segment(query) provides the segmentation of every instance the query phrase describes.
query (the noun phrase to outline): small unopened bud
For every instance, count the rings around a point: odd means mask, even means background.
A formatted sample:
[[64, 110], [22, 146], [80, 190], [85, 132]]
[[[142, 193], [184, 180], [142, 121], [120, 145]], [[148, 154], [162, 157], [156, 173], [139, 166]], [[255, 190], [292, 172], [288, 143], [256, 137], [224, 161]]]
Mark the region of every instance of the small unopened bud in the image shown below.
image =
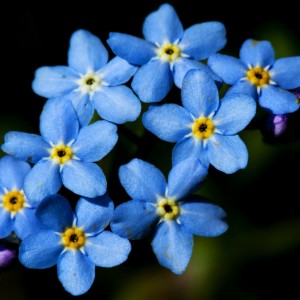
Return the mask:
[[14, 259], [15, 259], [17, 254], [15, 249], [12, 249], [3, 244], [0, 244], [0, 269], [3, 268], [4, 268], [11, 264]]

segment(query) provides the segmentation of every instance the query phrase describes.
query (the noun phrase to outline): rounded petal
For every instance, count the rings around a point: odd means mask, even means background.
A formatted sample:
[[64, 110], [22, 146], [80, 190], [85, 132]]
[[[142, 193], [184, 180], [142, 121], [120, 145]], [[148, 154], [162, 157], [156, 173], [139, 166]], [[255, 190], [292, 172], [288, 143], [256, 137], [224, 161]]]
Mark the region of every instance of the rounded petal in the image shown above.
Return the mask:
[[170, 142], [176, 142], [182, 139], [183, 137], [191, 132], [191, 128], [190, 126], [193, 122], [192, 118], [188, 111], [182, 107], [176, 104], [166, 104], [159, 106], [150, 106], [147, 111], [143, 114], [142, 121], [145, 128], [154, 134], [161, 139]]
[[281, 58], [277, 60], [276, 60], [274, 64], [272, 69], [270, 70], [272, 74], [272, 80], [278, 84], [281, 87], [285, 89], [294, 89], [300, 87], [300, 56], [296, 56], [294, 57]]
[[205, 23], [196, 24], [190, 27], [184, 31], [183, 37], [180, 42], [183, 52], [191, 57], [196, 60], [202, 60], [207, 58], [211, 55], [217, 52], [223, 48], [227, 42], [226, 37], [226, 31], [225, 27], [222, 23], [218, 22], [203, 22]]
[[155, 50], [156, 46], [154, 44], [137, 37], [127, 34], [119, 33], [115, 32], [111, 32], [107, 41], [108, 44], [115, 55], [127, 61], [131, 64], [136, 65], [142, 65], [147, 63], [150, 59], [156, 55]]
[[65, 251], [59, 258], [57, 265], [58, 279], [62, 284], [66, 291], [75, 296], [80, 295], [85, 293], [89, 290], [93, 283], [95, 278], [95, 266], [93, 262], [85, 255], [80, 251]]
[[78, 161], [72, 160], [71, 164], [65, 164], [61, 174], [62, 176], [62, 181], [65, 187], [76, 194], [80, 195], [84, 197], [95, 198], [93, 197], [102, 196], [106, 192], [107, 184], [105, 176], [101, 168], [97, 164], [93, 163], [89, 163]]
[[208, 172], [206, 167], [200, 163], [199, 159], [195, 158], [191, 158], [182, 161], [173, 166], [169, 173], [168, 178], [168, 196], [173, 197], [177, 199], [181, 199], [186, 196], [193, 192], [199, 188], [199, 184], [207, 177]]
[[183, 28], [180, 20], [174, 8], [169, 4], [162, 4], [159, 9], [149, 14], [145, 19], [143, 26], [143, 32], [145, 39], [154, 43], [163, 44], [166, 40], [172, 43], [181, 38], [183, 34]]
[[225, 95], [227, 96], [229, 95], [238, 93], [239, 94], [244, 94], [253, 97], [256, 101], [258, 96], [256, 86], [251, 84], [249, 81], [242, 81], [240, 82], [239, 82], [228, 89]]
[[290, 113], [294, 112], [299, 109], [300, 104], [295, 94], [283, 89], [269, 85], [266, 87], [262, 88], [260, 97], [259, 98], [259, 104], [264, 108], [271, 111], [274, 114], [281, 114]]
[[75, 152], [75, 155], [85, 162], [93, 162], [101, 160], [105, 156], [112, 150], [116, 143], [118, 139], [117, 130], [117, 126], [111, 123], [104, 120], [100, 120], [95, 122], [90, 125], [82, 127], [79, 132], [76, 142], [72, 146]]
[[131, 250], [131, 245], [128, 240], [108, 231], [104, 231], [99, 234], [88, 239], [89, 243], [86, 245], [85, 250], [88, 256], [91, 260], [96, 266], [105, 267], [107, 268], [116, 266], [126, 261]]
[[22, 242], [19, 248], [19, 259], [22, 264], [28, 268], [43, 269], [55, 266], [60, 255], [63, 250], [63, 246], [61, 244], [61, 237], [51, 230], [42, 230], [37, 232], [26, 237]]
[[240, 58], [244, 63], [248, 65], [249, 63], [252, 67], [259, 66], [264, 67], [272, 65], [274, 62], [274, 56], [275, 58], [274, 50], [270, 42], [268, 41], [259, 41], [251, 39], [247, 39], [243, 44], [240, 50]]
[[107, 194], [103, 195], [104, 196], [93, 198], [80, 198], [77, 203], [76, 208], [76, 213], [75, 211], [77, 221], [76, 226], [81, 227], [83, 226], [86, 233], [90, 233], [93, 234], [98, 233], [102, 231], [107, 227], [113, 216], [114, 206], [113, 202]]
[[14, 223], [12, 217], [11, 219], [11, 214], [7, 210], [0, 206], [0, 239], [7, 237], [13, 230]]
[[243, 141], [237, 135], [231, 136], [223, 136], [216, 133], [213, 138], [208, 140], [207, 147], [207, 154], [211, 164], [217, 169], [227, 174], [231, 174], [237, 171], [246, 167], [248, 162], [248, 151]]
[[141, 110], [141, 102], [136, 96], [130, 88], [124, 85], [113, 87], [103, 87], [98, 91], [94, 95], [93, 100], [95, 108], [100, 117], [113, 123], [122, 124], [126, 122], [130, 122], [134, 121], [139, 117]]
[[255, 100], [251, 97], [244, 94], [232, 94], [227, 96], [226, 96], [221, 100], [219, 108], [213, 119], [216, 129], [224, 135], [230, 135], [235, 134], [239, 132], [245, 128], [250, 122], [256, 114], [256, 104]]
[[67, 199], [64, 196], [57, 194], [51, 195], [45, 198], [38, 206], [35, 213], [37, 218], [43, 225], [47, 229], [62, 233], [66, 227], [71, 227], [73, 222], [74, 216], [71, 206]]
[[135, 74], [133, 78], [131, 86], [134, 91], [138, 96], [142, 102], [150, 103], [151, 102], [158, 102], [162, 100], [168, 93], [171, 89], [173, 85], [173, 76], [171, 72], [169, 63], [158, 60], [151, 60], [150, 62], [140, 67]]
[[34, 165], [31, 171], [25, 179], [24, 184], [24, 191], [27, 197], [27, 200], [30, 205], [35, 206], [42, 200], [47, 196], [54, 194], [60, 190], [62, 184], [61, 177], [59, 171], [59, 165], [53, 163], [49, 160], [43, 160]]
[[110, 224], [111, 230], [118, 235], [132, 240], [141, 239], [145, 237], [151, 233], [154, 229], [159, 220], [159, 216], [155, 212], [155, 206], [147, 202], [136, 200], [132, 200], [121, 204], [116, 207], [113, 218]]
[[77, 88], [78, 85], [76, 81], [79, 79], [79, 74], [72, 69], [66, 66], [56, 66], [52, 67], [47, 66], [38, 68], [35, 72], [34, 79], [32, 83], [32, 88], [34, 92], [40, 96], [47, 98], [51, 98], [60, 97], [68, 93]]
[[107, 63], [99, 72], [100, 73], [102, 77], [104, 82], [105, 82], [110, 86], [115, 86], [123, 84], [127, 82], [133, 76], [137, 69], [137, 66], [132, 65], [130, 64], [125, 60], [121, 58], [116, 56]]
[[99, 38], [88, 31], [80, 29], [74, 32], [71, 37], [70, 41], [70, 45], [68, 53], [68, 63], [70, 67], [71, 67], [80, 73], [83, 74], [90, 70], [94, 71], [99, 70], [102, 66], [106, 64], [108, 60], [108, 52]]
[[201, 116], [207, 116], [216, 111], [219, 105], [219, 96], [218, 89], [212, 77], [206, 73], [200, 70], [190, 70], [184, 78], [181, 93], [181, 97], [183, 105], [193, 116], [197, 118]]
[[247, 67], [245, 63], [244, 63], [240, 60], [234, 57], [228, 55], [220, 54], [216, 54], [211, 56], [210, 56], [208, 60], [208, 65], [226, 84], [233, 85], [238, 83], [240, 79], [245, 77], [247, 69]]
[[6, 133], [4, 137], [4, 144], [2, 144], [1, 149], [5, 152], [19, 159], [30, 162], [36, 163], [44, 157], [50, 156], [47, 150], [49, 148], [49, 144], [45, 142], [41, 136], [34, 134], [25, 133], [21, 132], [9, 131], [11, 132]]
[[184, 272], [190, 260], [192, 254], [193, 246], [193, 235], [185, 231], [183, 227], [178, 224], [174, 221], [167, 221], [159, 224], [156, 232], [154, 237], [152, 241], [152, 247], [155, 254], [157, 258], [159, 263], [164, 267], [168, 268], [174, 273], [179, 275]]
[[77, 138], [79, 127], [79, 121], [73, 106], [71, 102], [67, 100], [63, 101], [59, 98], [54, 98], [48, 100], [45, 104], [40, 117], [40, 131], [45, 140], [53, 143], [54, 144], [64, 143], [66, 144], [73, 140]]
[[200, 201], [189, 201], [180, 203], [180, 221], [185, 229], [192, 234], [200, 236], [209, 237], [215, 237], [223, 233], [228, 229], [228, 224], [223, 220], [226, 218], [226, 214], [224, 210], [220, 207], [216, 205], [210, 203], [200, 202], [201, 199], [197, 199]]
[[148, 202], [156, 202], [157, 196], [164, 196], [166, 188], [166, 180], [162, 172], [157, 168], [153, 165], [140, 159], [134, 158], [128, 163], [120, 166], [119, 171], [119, 178], [122, 185], [128, 194], [132, 199], [139, 199], [144, 200]]
[[27, 175], [31, 169], [31, 167], [28, 163], [9, 155], [6, 155], [0, 159], [0, 185], [4, 186], [7, 190], [11, 190], [16, 189], [20, 190], [23, 189], [24, 180]]

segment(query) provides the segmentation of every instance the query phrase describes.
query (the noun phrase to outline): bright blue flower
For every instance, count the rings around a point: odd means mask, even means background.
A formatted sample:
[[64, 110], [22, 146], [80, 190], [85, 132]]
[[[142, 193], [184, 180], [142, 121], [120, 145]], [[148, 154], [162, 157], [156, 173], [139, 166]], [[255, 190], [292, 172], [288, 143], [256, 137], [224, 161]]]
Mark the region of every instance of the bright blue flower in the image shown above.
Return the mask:
[[210, 203], [203, 202], [204, 198], [198, 197], [193, 199], [189, 194], [198, 189], [207, 174], [207, 169], [200, 164], [198, 160], [189, 159], [175, 165], [171, 170], [168, 176], [168, 184], [161, 171], [151, 164], [139, 159], [135, 159], [120, 167], [119, 172], [120, 182], [132, 200], [126, 202], [118, 206], [115, 210], [114, 216], [110, 224], [112, 231], [121, 236], [131, 239], [141, 239], [153, 233], [152, 246], [153, 250], [160, 264], [169, 269], [176, 274], [180, 274], [185, 271], [191, 257], [193, 248], [193, 235], [209, 237], [215, 237], [225, 232], [228, 226], [223, 220], [226, 216], [225, 212], [219, 207]]
[[19, 251], [19, 258], [22, 264], [29, 268], [44, 269], [57, 265], [58, 277], [66, 291], [74, 295], [79, 295], [87, 292], [93, 283], [95, 276], [95, 266], [106, 267], [104, 268], [113, 267], [122, 263], [127, 259], [131, 249], [130, 241], [118, 236], [110, 231], [104, 230], [110, 222], [113, 215], [114, 205], [106, 193], [104, 196], [91, 199], [80, 198], [77, 203], [75, 213], [73, 213], [69, 203], [66, 198], [57, 194], [45, 198], [40, 204], [36, 210], [36, 215], [38, 219], [46, 228], [26, 237], [21, 243]]
[[160, 101], [167, 95], [174, 83], [177, 87], [181, 88], [183, 78], [187, 71], [191, 69], [200, 69], [209, 73], [216, 80], [221, 82], [221, 79], [205, 65], [199, 61], [207, 58], [224, 47], [226, 43], [226, 31], [224, 25], [219, 22], [207, 22], [194, 25], [184, 30], [176, 12], [170, 4], [162, 4], [157, 11], [153, 12], [146, 17], [143, 26], [143, 34], [145, 39], [122, 33], [111, 32], [107, 41], [113, 52], [118, 56], [126, 60], [131, 64], [140, 66], [138, 70], [133, 77], [132, 88], [143, 102], [156, 102]]
[[23, 189], [24, 180], [32, 168], [28, 163], [9, 155], [6, 155], [0, 159], [0, 239], [8, 237], [13, 232], [21, 239], [25, 238], [28, 234], [35, 232], [41, 228], [42, 226], [37, 220], [34, 214], [35, 210], [35, 206], [30, 204], [29, 203], [27, 196]]
[[245, 128], [254, 116], [256, 112], [256, 105], [255, 100], [251, 97], [240, 93], [228, 95], [219, 101], [218, 89], [213, 79], [206, 73], [200, 70], [190, 70], [186, 75], [183, 82], [181, 96], [183, 107], [176, 104], [166, 104], [158, 106], [150, 106], [143, 116], [143, 124], [147, 129], [161, 139], [170, 142], [177, 143], [173, 149], [172, 158], [174, 164], [189, 157], [195, 157], [208, 167], [210, 163], [217, 169], [226, 173], [232, 173], [241, 168], [245, 168], [248, 161], [248, 152], [246, 146], [237, 134], [240, 131]]
[[256, 41], [248, 38], [243, 44], [240, 50], [240, 59], [226, 55], [220, 54], [213, 55], [208, 59], [208, 64], [213, 71], [220, 76], [225, 83], [232, 86], [226, 94], [239, 93], [243, 93], [252, 96], [257, 100], [261, 107], [270, 111], [274, 114], [282, 114], [294, 112], [299, 108], [300, 102], [290, 90], [294, 89], [300, 86], [300, 56], [282, 58], [275, 60], [274, 55], [274, 50], [269, 41]]
[[5, 136], [5, 142], [2, 146], [2, 150], [7, 153], [13, 155], [19, 159], [35, 163], [31, 171], [26, 178], [24, 184], [24, 189], [30, 203], [35, 203], [40, 201], [46, 196], [57, 193], [63, 184], [66, 188], [79, 195], [91, 198], [102, 195], [106, 192], [107, 184], [105, 176], [102, 170], [95, 162], [100, 160], [111, 151], [116, 143], [118, 138], [116, 125], [104, 120], [101, 120], [87, 126], [80, 127], [76, 113], [70, 101], [64, 101], [57, 98], [47, 100], [40, 117], [40, 128], [41, 136], [34, 134], [10, 131]]
[[48, 98], [58, 97], [71, 100], [79, 117], [81, 125], [87, 125], [92, 117], [95, 109], [100, 116], [104, 119], [119, 124], [136, 120], [140, 114], [141, 108], [141, 104], [138, 98], [134, 94], [131, 89], [124, 85], [132, 76], [135, 72], [137, 68], [129, 64], [124, 60], [118, 57], [114, 58], [108, 62], [108, 52], [98, 37], [85, 30], [76, 30], [71, 37], [68, 55], [68, 66], [41, 67], [36, 70], [34, 80], [32, 86], [34, 92], [41, 96]]

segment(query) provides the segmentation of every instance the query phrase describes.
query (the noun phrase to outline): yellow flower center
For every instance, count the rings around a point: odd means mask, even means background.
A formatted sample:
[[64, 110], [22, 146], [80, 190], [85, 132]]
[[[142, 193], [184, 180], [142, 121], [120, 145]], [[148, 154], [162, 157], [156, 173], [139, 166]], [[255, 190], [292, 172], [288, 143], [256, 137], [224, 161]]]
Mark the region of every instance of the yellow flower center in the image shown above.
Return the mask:
[[248, 70], [247, 73], [246, 79], [254, 85], [258, 87], [261, 87], [269, 84], [270, 82], [271, 77], [269, 73], [269, 72], [258, 66]]
[[92, 72], [88, 72], [88, 73], [82, 76], [77, 82], [80, 88], [83, 93], [90, 93], [96, 91], [101, 84], [102, 84], [102, 80], [100, 74], [99, 74]]
[[171, 62], [175, 60], [179, 57], [181, 56], [181, 50], [179, 46], [174, 44], [168, 43], [166, 43], [157, 49], [157, 54], [159, 58], [165, 61]]
[[53, 147], [51, 151], [51, 159], [55, 161], [56, 163], [60, 164], [64, 164], [73, 158], [73, 151], [69, 146], [63, 145], [57, 145]]
[[195, 120], [192, 126], [192, 134], [201, 140], [209, 138], [214, 132], [215, 128], [214, 124], [212, 119], [204, 117], [202, 117]]
[[174, 199], [168, 198], [159, 198], [156, 207], [156, 213], [162, 217], [163, 219], [170, 220], [176, 219], [178, 217], [180, 213], [180, 209], [178, 205]]
[[16, 213], [20, 211], [24, 208], [26, 201], [25, 196], [22, 190], [21, 191], [17, 190], [13, 190], [8, 192], [3, 196], [3, 207], [8, 211], [12, 213]]
[[72, 228], [67, 228], [64, 233], [62, 233], [61, 237], [62, 243], [66, 248], [71, 249], [79, 249], [84, 246], [86, 241], [86, 237], [84, 232], [82, 229], [75, 227], [70, 227]]

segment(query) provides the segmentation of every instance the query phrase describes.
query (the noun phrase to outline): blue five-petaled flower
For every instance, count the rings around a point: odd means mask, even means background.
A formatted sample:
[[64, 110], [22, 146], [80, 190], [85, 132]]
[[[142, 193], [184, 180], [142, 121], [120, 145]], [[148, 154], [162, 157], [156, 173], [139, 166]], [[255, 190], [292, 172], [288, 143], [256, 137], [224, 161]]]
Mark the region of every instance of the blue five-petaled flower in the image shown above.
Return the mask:
[[172, 160], [174, 164], [190, 157], [198, 158], [206, 166], [213, 165], [216, 169], [229, 174], [237, 171], [238, 169], [245, 168], [248, 162], [248, 152], [246, 146], [237, 133], [245, 128], [256, 114], [256, 102], [252, 97], [239, 93], [228, 95], [219, 101], [219, 96], [218, 89], [212, 77], [208, 74], [200, 70], [190, 70], [186, 75], [183, 82], [181, 93], [182, 106], [175, 104], [152, 105], [144, 114], [142, 119], [145, 127], [154, 134], [163, 140], [176, 143], [172, 153]]
[[74, 215], [70, 205], [66, 198], [58, 194], [47, 197], [41, 202], [36, 211], [36, 215], [38, 219], [46, 228], [28, 236], [22, 241], [19, 251], [19, 258], [22, 264], [29, 268], [44, 269], [57, 265], [58, 277], [66, 291], [74, 295], [80, 295], [88, 291], [93, 283], [95, 276], [95, 266], [106, 267], [104, 268], [113, 267], [122, 263], [127, 259], [131, 249], [130, 241], [104, 229], [105, 229], [109, 223], [113, 215], [113, 211], [114, 207], [113, 203], [107, 194], [103, 196], [92, 199], [79, 198]]
[[116, 207], [114, 215], [110, 225], [113, 232], [129, 239], [140, 239], [145, 237], [149, 234], [153, 234], [152, 245], [153, 250], [160, 264], [169, 269], [176, 274], [180, 274], [184, 272], [189, 262], [193, 248], [193, 235], [212, 237], [218, 236], [227, 230], [227, 225], [224, 219], [226, 215], [223, 209], [216, 205], [201, 201], [203, 198], [199, 197], [195, 200], [190, 197], [190, 194], [200, 186], [207, 173], [207, 169], [198, 162], [200, 161], [190, 159], [177, 164], [171, 170], [168, 176], [168, 184], [162, 172], [153, 165], [140, 159], [134, 159], [119, 168], [119, 174], [120, 182], [132, 200], [124, 203]]
[[198, 61], [207, 58], [224, 47], [226, 43], [226, 31], [224, 25], [219, 22], [207, 22], [194, 25], [184, 30], [182, 24], [173, 7], [169, 4], [162, 4], [157, 11], [153, 12], [146, 17], [143, 26], [143, 34], [145, 39], [140, 38], [124, 33], [111, 32], [107, 41], [114, 54], [126, 60], [131, 64], [139, 66], [139, 68], [134, 75], [131, 86], [142, 102], [156, 102], [161, 101], [168, 93], [174, 84], [181, 89], [183, 77], [189, 69], [200, 69], [209, 73], [217, 82], [222, 80], [204, 64]]
[[18, 158], [35, 164], [30, 172], [25, 179], [24, 184], [24, 190], [31, 204], [36, 204], [42, 200], [46, 196], [57, 193], [63, 184], [66, 188], [79, 195], [91, 198], [102, 195], [106, 192], [107, 184], [105, 176], [101, 168], [95, 162], [99, 161], [112, 150], [116, 143], [118, 138], [116, 125], [104, 120], [100, 120], [86, 126], [80, 127], [77, 115], [70, 101], [62, 101], [57, 98], [47, 100], [40, 117], [40, 129], [41, 135], [10, 131], [5, 136], [5, 142], [2, 146], [3, 151]]

